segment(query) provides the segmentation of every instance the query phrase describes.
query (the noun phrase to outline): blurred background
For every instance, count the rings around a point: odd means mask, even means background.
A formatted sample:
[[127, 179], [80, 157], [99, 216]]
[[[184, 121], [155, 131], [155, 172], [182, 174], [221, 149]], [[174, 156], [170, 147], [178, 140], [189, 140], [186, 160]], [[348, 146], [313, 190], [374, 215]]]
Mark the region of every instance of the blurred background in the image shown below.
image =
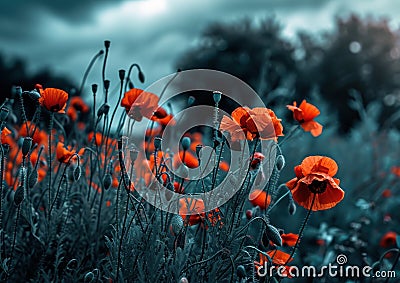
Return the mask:
[[[143, 88], [178, 69], [207, 68], [225, 71], [238, 77], [252, 86], [271, 107], [282, 99], [286, 103], [316, 94], [331, 105], [330, 112], [334, 112], [340, 125], [339, 133], [347, 133], [360, 117], [356, 111], [348, 107], [351, 91], [356, 91], [365, 105], [375, 99], [384, 110], [378, 119], [382, 123], [392, 115], [400, 104], [400, 33], [397, 19], [400, 15], [400, 8], [394, 1], [384, 0], [347, 1], [341, 0], [258, 0], [244, 1], [240, 0], [196, 1], [189, 4], [182, 0], [110, 0], [60, 1], [40, 0], [36, 1], [20, 0], [13, 1], [5, 0], [0, 3], [0, 53], [1, 97], [10, 96], [11, 85], [19, 85], [31, 90], [37, 82], [47, 87], [55, 86], [69, 90], [78, 88], [90, 59], [102, 48], [104, 39], [112, 41], [106, 78], [118, 84], [118, 69], [127, 69], [131, 63], [139, 63], [147, 77]], [[83, 95], [90, 99], [90, 84], [100, 82], [101, 63], [100, 59], [89, 76]], [[391, 119], [395, 125], [399, 119]]]
[[[106, 76], [111, 82], [112, 88], [118, 86], [118, 69], [128, 69], [132, 63], [139, 63], [146, 77], [144, 85], [134, 79], [135, 86], [145, 88], [155, 81], [180, 69], [207, 68], [225, 71], [245, 81], [260, 94], [265, 103], [284, 119], [285, 133], [290, 130], [291, 116], [285, 105], [305, 98], [320, 108], [321, 114], [316, 120], [325, 126], [321, 137], [315, 138], [308, 133], [302, 133], [283, 147], [287, 163], [281, 178], [283, 182], [293, 178], [293, 169], [305, 156], [318, 154], [333, 157], [339, 165], [338, 177], [342, 180], [341, 185], [346, 192], [345, 200], [333, 210], [319, 212], [312, 220], [314, 237], [308, 238], [329, 240], [338, 235], [335, 251], [369, 250], [376, 258], [380, 255], [379, 240], [386, 232], [400, 228], [398, 209], [400, 203], [399, 194], [400, 142], [400, 25], [400, 5], [394, 0], [361, 0], [357, 1], [335, 0], [206, 0], [199, 1], [167, 0], [126, 1], [122, 0], [76, 0], [64, 1], [42, 0], [1, 0], [0, 5], [0, 84], [1, 100], [12, 95], [12, 86], [17, 84], [30, 91], [38, 82], [45, 87], [58, 87], [77, 95], [83, 75], [90, 61], [103, 47], [104, 40], [111, 40], [111, 46]], [[90, 84], [101, 84], [101, 60], [97, 60], [81, 94], [86, 101], [91, 101]], [[304, 210], [285, 224], [287, 231], [296, 231], [304, 214]], [[274, 218], [286, 221], [288, 217], [280, 211], [287, 209], [287, 203], [283, 203]], [[327, 230], [324, 222], [350, 233], [344, 239], [337, 230]]]

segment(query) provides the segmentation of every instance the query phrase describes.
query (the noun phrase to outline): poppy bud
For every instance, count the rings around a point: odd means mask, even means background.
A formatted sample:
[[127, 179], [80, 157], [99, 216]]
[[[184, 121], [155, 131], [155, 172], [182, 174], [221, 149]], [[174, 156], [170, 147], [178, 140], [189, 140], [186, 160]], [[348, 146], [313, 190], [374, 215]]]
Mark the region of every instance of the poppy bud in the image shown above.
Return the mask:
[[104, 43], [105, 48], [108, 49], [110, 46], [111, 42], [109, 40], [105, 40]]
[[67, 264], [66, 268], [69, 270], [76, 270], [76, 269], [78, 266], [78, 261], [75, 259], [71, 259]]
[[28, 154], [31, 148], [32, 144], [32, 138], [30, 137], [25, 137], [23, 140], [22, 149], [22, 153], [23, 157], [26, 157]]
[[195, 100], [196, 99], [192, 96], [189, 96], [187, 102], [188, 106], [192, 106], [194, 104]]
[[78, 181], [80, 179], [81, 175], [81, 167], [78, 165], [73, 171], [73, 173], [74, 181]]
[[121, 136], [117, 141], [117, 146], [118, 150], [120, 150], [121, 152], [123, 145], [123, 141]]
[[253, 214], [251, 210], [246, 210], [246, 214], [245, 212], [246, 216], [246, 217], [249, 221], [252, 217], [252, 213]]
[[146, 82], [145, 81], [145, 78], [144, 73], [140, 70], [138, 74], [139, 81], [142, 83]]
[[86, 273], [86, 274], [84, 278], [84, 282], [87, 283], [93, 282], [95, 276], [93, 272], [90, 272]]
[[138, 156], [138, 150], [134, 149], [129, 151], [130, 155], [131, 163], [133, 164], [137, 158]]
[[184, 137], [181, 142], [183, 150], [185, 151], [189, 149], [191, 143], [191, 139], [188, 137]]
[[124, 80], [125, 76], [125, 70], [121, 69], [120, 71], [119, 69], [119, 78], [122, 82]]
[[279, 230], [273, 226], [269, 224], [268, 224], [266, 228], [265, 232], [269, 240], [273, 243], [278, 246], [282, 246], [282, 239], [280, 235]]
[[173, 215], [171, 219], [171, 221], [170, 230], [173, 236], [175, 236], [179, 234], [181, 232], [184, 225], [184, 222], [181, 216], [179, 215]]
[[134, 87], [134, 85], [130, 79], [128, 83], [129, 89], [133, 89]]
[[183, 277], [181, 278], [179, 283], [189, 283], [188, 279], [185, 277]]
[[5, 121], [7, 118], [9, 113], [9, 109], [6, 107], [1, 107], [0, 114], [0, 121]]
[[276, 163], [276, 167], [278, 171], [280, 171], [284, 168], [285, 164], [285, 160], [284, 156], [280, 154], [280, 155], [277, 156]]
[[99, 109], [97, 113], [97, 116], [98, 118], [102, 116], [103, 115], [108, 115], [109, 109], [110, 109], [110, 105], [106, 103], [104, 103]]
[[288, 210], [288, 211], [290, 215], [294, 215], [296, 212], [296, 205], [292, 199], [289, 203]]
[[19, 86], [17, 86], [13, 89], [15, 90], [15, 94], [19, 96], [23, 95], [22, 94], [22, 88]]
[[203, 145], [199, 144], [196, 146], [196, 154], [199, 159], [200, 157], [200, 152], [203, 147]]
[[95, 94], [96, 94], [98, 89], [98, 85], [96, 84], [92, 84], [92, 93]]
[[103, 185], [105, 190], [108, 190], [111, 185], [112, 181], [112, 177], [110, 173], [106, 173], [103, 178]]
[[108, 80], [104, 80], [104, 86], [105, 90], [108, 90], [110, 86], [110, 81]]
[[236, 273], [237, 271], [237, 276], [241, 279], [245, 278], [246, 276], [246, 271], [244, 266], [243, 265], [239, 265], [237, 268]]
[[161, 147], [162, 138], [158, 137], [155, 137], [154, 140], [154, 146], [156, 150], [159, 150]]
[[32, 170], [32, 171], [29, 176], [28, 182], [28, 186], [29, 188], [33, 188], [36, 184], [38, 180], [38, 174], [37, 170]]
[[14, 196], [14, 204], [17, 206], [19, 206], [22, 202], [24, 199], [24, 188], [21, 184], [16, 190]]
[[213, 98], [215, 103], [218, 104], [220, 102], [222, 94], [220, 91], [214, 91], [213, 94]]

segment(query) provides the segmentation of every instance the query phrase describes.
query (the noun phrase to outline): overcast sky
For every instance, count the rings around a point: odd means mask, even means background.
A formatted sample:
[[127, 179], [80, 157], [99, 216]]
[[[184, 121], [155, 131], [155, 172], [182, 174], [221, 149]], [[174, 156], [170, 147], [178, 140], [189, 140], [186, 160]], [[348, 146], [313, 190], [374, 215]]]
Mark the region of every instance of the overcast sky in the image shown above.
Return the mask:
[[[173, 66], [178, 56], [199, 38], [200, 33], [210, 21], [229, 21], [246, 16], [258, 18], [274, 14], [284, 27], [285, 35], [291, 37], [300, 29], [317, 32], [332, 29], [334, 15], [345, 15], [353, 11], [361, 15], [386, 16], [392, 19], [400, 19], [400, 6], [397, 0], [227, 0], [144, 0], [140, 1], [130, 0], [71, 0], [67, 1], [55, 0], [0, 0], [0, 53], [26, 58], [30, 67], [36, 69], [46, 66], [50, 67], [58, 73], [66, 74], [76, 82], [80, 81], [85, 69], [93, 55], [101, 49], [105, 39], [111, 40], [111, 46], [107, 76], [112, 82], [117, 82], [118, 77], [117, 70], [122, 68], [127, 69], [131, 63], [136, 62], [141, 65], [146, 75], [146, 85], [174, 71]], [[88, 85], [95, 83], [100, 71], [100, 64], [98, 64], [94, 74], [89, 78]], [[397, 21], [391, 23], [397, 28]]]

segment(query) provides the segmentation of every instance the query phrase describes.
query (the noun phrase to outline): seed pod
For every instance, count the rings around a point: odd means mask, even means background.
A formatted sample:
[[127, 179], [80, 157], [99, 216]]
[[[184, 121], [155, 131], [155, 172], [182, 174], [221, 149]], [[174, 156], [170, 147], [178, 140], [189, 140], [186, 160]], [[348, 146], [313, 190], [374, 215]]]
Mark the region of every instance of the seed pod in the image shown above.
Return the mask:
[[98, 89], [98, 85], [96, 84], [92, 84], [91, 88], [92, 86], [92, 93], [95, 94], [96, 94]]
[[192, 106], [194, 104], [195, 100], [196, 99], [192, 96], [189, 96], [187, 102], [188, 106]]
[[86, 283], [89, 283], [93, 281], [95, 276], [93, 272], [90, 272], [86, 273], [86, 274], [84, 278], [84, 282]]
[[37, 170], [32, 170], [29, 176], [28, 181], [28, 186], [30, 189], [34, 187], [36, 184], [38, 180], [38, 174]]
[[155, 137], [154, 140], [154, 145], [156, 150], [159, 150], [161, 147], [162, 138], [158, 137]]
[[265, 232], [269, 240], [274, 243], [274, 244], [278, 246], [282, 246], [282, 239], [280, 235], [279, 230], [273, 226], [269, 224], [268, 224], [266, 228]]
[[196, 154], [199, 159], [200, 157], [200, 152], [203, 147], [203, 145], [199, 144], [196, 146]]
[[78, 266], [78, 261], [75, 259], [71, 259], [67, 264], [66, 268], [69, 270], [75, 270]]
[[183, 228], [184, 224], [184, 222], [181, 216], [179, 215], [173, 215], [171, 219], [170, 230], [173, 236], [175, 236], [179, 234]]
[[185, 151], [189, 149], [191, 143], [191, 139], [188, 137], [184, 137], [181, 142], [183, 150]]
[[146, 82], [145, 81], [145, 77], [144, 73], [140, 70], [138, 74], [139, 81], [142, 83]]
[[214, 91], [213, 94], [213, 98], [215, 103], [218, 104], [220, 102], [222, 95], [223, 94], [219, 91]]
[[81, 168], [79, 164], [78, 165], [73, 171], [73, 173], [74, 181], [78, 181], [80, 179], [81, 175]]
[[103, 178], [103, 185], [105, 190], [108, 190], [110, 188], [112, 181], [112, 177], [110, 173], [106, 173]]
[[244, 266], [243, 265], [239, 265], [237, 268], [236, 273], [237, 271], [237, 276], [241, 279], [246, 278], [246, 271]]
[[293, 200], [289, 202], [288, 211], [290, 215], [294, 215], [296, 212], [296, 205]]
[[23, 157], [26, 157], [28, 154], [31, 148], [32, 144], [32, 138], [30, 137], [25, 137], [23, 140], [22, 149], [22, 153]]
[[129, 151], [130, 155], [131, 163], [133, 164], [137, 158], [138, 156], [138, 150], [134, 149]]
[[105, 103], [98, 109], [97, 116], [98, 118], [102, 116], [103, 115], [107, 115], [109, 111], [110, 107], [110, 105], [106, 103]]
[[109, 48], [111, 43], [110, 40], [105, 40], [104, 43], [105, 48], [108, 49]]
[[285, 160], [284, 156], [280, 154], [280, 155], [277, 156], [276, 163], [276, 167], [278, 171], [280, 171], [284, 168], [285, 164]]
[[108, 80], [104, 80], [104, 89], [107, 90], [109, 89], [110, 85], [110, 81]]
[[119, 71], [119, 78], [122, 82], [124, 80], [125, 76], [125, 70], [121, 69]]
[[16, 190], [14, 196], [14, 204], [17, 206], [19, 206], [22, 202], [24, 199], [24, 188], [21, 184]]
[[9, 109], [6, 107], [1, 107], [0, 112], [0, 121], [5, 121], [7, 118], [9, 113]]

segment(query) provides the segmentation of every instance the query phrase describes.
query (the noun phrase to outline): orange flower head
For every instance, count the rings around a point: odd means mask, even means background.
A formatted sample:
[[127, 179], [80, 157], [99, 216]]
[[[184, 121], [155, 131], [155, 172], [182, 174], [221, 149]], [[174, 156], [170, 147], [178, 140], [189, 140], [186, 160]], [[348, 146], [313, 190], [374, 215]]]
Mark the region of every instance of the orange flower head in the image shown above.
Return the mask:
[[[58, 142], [56, 150], [56, 158], [57, 158], [59, 162], [64, 163], [68, 163], [72, 155], [73, 156], [76, 152], [76, 151], [69, 148], [65, 148], [64, 143], [60, 142]], [[82, 154], [83, 152], [83, 148], [82, 150], [77, 154]]]
[[199, 199], [189, 198], [183, 198], [179, 200], [179, 206], [180, 204], [179, 212], [180, 216], [184, 219], [186, 224], [190, 226], [200, 223], [205, 216], [205, 208], [203, 200]]
[[3, 143], [3, 142], [6, 138], [7, 136], [11, 134], [11, 131], [6, 127], [5, 126], [1, 132], [0, 142]]
[[297, 103], [293, 101], [293, 105], [287, 105], [288, 109], [293, 112], [293, 116], [296, 121], [299, 122], [304, 131], [309, 132], [315, 137], [319, 136], [322, 132], [323, 126], [314, 120], [320, 113], [319, 109], [315, 106], [311, 104], [306, 102], [304, 99], [298, 108]]
[[396, 245], [397, 232], [389, 231], [381, 238], [380, 242], [380, 246], [386, 248], [392, 247], [392, 246]]
[[137, 121], [141, 121], [143, 117], [154, 120], [166, 118], [168, 114], [162, 107], [158, 107], [158, 103], [159, 99], [155, 94], [141, 90], [141, 89], [134, 88], [126, 92], [121, 102], [121, 106], [124, 107], [128, 116]]
[[220, 124], [220, 130], [229, 132], [233, 142], [243, 139], [253, 140], [254, 138], [258, 138], [266, 140], [271, 140], [269, 139], [277, 140], [277, 136], [283, 136], [283, 127], [281, 123], [281, 119], [278, 119], [273, 111], [267, 108], [262, 108], [260, 107], [251, 109], [247, 107], [238, 107], [231, 113], [232, 119], [224, 115]]
[[70, 104], [69, 102], [70, 107], [74, 108], [74, 109], [83, 113], [86, 113], [90, 111], [89, 107], [83, 100], [80, 96], [73, 96], [70, 100]]
[[303, 162], [294, 169], [296, 176], [295, 178], [287, 182], [286, 185], [291, 191], [294, 200], [300, 205], [308, 209], [312, 209], [313, 211], [324, 210], [334, 207], [344, 198], [344, 191], [339, 186], [340, 180], [332, 177], [337, 173], [338, 167], [335, 161], [329, 157], [319, 156], [309, 156], [303, 160]]
[[391, 171], [395, 176], [400, 177], [400, 166], [393, 166], [391, 169]]
[[250, 193], [249, 198], [250, 201], [253, 206], [258, 206], [261, 208], [259, 209], [265, 210], [269, 205], [271, 201], [271, 197], [269, 194], [267, 197], [267, 193], [268, 192], [256, 189], [254, 191]]
[[39, 103], [45, 108], [49, 111], [52, 112], [65, 113], [66, 101], [67, 103], [68, 97], [68, 93], [60, 89], [54, 88], [47, 88], [41, 92], [41, 96], [39, 99]]
[[282, 241], [282, 245], [291, 247], [295, 246], [297, 239], [298, 241], [299, 236], [298, 234], [290, 233], [286, 234], [281, 234]]
[[[291, 255], [287, 253], [280, 250], [271, 250], [267, 252], [267, 254], [271, 259], [273, 264], [280, 265], [284, 265], [288, 262], [292, 261], [294, 259], [289, 256]], [[258, 265], [265, 266], [265, 263], [269, 262], [267, 258], [268, 257], [261, 253], [260, 252], [259, 257], [260, 258], [259, 262], [254, 262]], [[290, 261], [289, 259], [290, 257]]]

